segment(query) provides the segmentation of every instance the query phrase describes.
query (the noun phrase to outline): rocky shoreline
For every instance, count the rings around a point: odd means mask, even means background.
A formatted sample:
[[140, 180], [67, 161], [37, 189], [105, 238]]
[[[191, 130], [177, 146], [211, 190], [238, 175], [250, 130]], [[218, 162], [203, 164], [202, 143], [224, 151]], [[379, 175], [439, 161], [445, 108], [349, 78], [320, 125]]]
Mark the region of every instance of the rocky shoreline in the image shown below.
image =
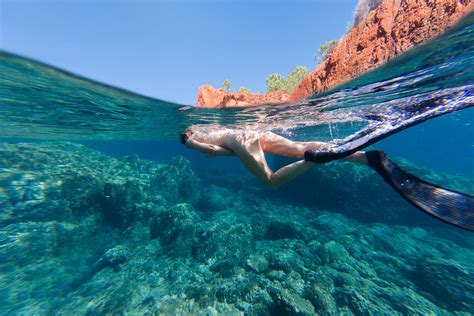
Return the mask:
[[217, 89], [209, 85], [204, 85], [199, 87], [196, 103], [198, 107], [208, 108], [223, 107], [242, 107], [256, 104], [271, 103], [280, 103], [285, 102], [290, 95], [281, 91], [265, 94], [254, 94], [246, 91], [242, 91], [234, 93], [227, 92], [221, 89]]
[[416, 46], [426, 42], [441, 34], [467, 14], [474, 10], [474, 2], [470, 0], [466, 1], [435, 0], [410, 1], [406, 0], [385, 0], [375, 9], [368, 13], [365, 19], [353, 27], [346, 35], [341, 38], [329, 56], [315, 70], [305, 77], [289, 97], [282, 100], [282, 96], [264, 95], [255, 96], [251, 94], [239, 96], [237, 103], [235, 94], [230, 93], [208, 86], [204, 89], [199, 88], [196, 103], [197, 107], [227, 107], [244, 106], [263, 103], [276, 103], [296, 101], [328, 90], [351, 80], [386, 63], [390, 60]]
[[[198, 177], [186, 159], [177, 156], [168, 166], [134, 156], [116, 159], [73, 143], [0, 144], [1, 191], [0, 246], [1, 310], [6, 314], [100, 314], [248, 315], [382, 314], [468, 314], [474, 312], [473, 263], [472, 236], [448, 226], [393, 225], [413, 210], [394, 212], [395, 219], [377, 215], [367, 222], [356, 212], [330, 212], [314, 203], [311, 207], [277, 198], [253, 183], [251, 177], [236, 175], [239, 183], [233, 183], [231, 175], [208, 174]], [[321, 172], [324, 187], [348, 177], [356, 190], [359, 183], [378, 203], [361, 198], [361, 205], [352, 205], [369, 213], [386, 213], [380, 208], [390, 198], [378, 191], [379, 184], [369, 170], [345, 163], [332, 166], [333, 173]], [[448, 181], [452, 187], [465, 186], [467, 179], [448, 178], [425, 171], [426, 178]], [[317, 190], [321, 184], [313, 183], [312, 190]]]

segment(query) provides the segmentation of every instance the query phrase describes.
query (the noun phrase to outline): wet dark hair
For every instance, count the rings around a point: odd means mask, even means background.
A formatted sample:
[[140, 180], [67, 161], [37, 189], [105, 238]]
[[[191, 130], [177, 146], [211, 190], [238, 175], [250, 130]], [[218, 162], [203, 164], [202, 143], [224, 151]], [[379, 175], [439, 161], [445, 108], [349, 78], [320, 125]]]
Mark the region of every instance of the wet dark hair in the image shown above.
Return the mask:
[[188, 136], [186, 131], [182, 132], [181, 132], [179, 136], [180, 137], [180, 141], [182, 144], [186, 144], [186, 143], [188, 140], [189, 136]]

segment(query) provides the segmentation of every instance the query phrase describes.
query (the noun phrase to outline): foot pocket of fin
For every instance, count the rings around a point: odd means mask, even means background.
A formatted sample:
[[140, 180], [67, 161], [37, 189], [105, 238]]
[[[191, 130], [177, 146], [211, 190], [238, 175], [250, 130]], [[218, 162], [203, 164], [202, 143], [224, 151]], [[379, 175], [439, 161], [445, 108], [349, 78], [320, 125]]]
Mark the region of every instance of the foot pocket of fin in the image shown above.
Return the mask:
[[353, 153], [351, 152], [344, 152], [340, 153], [330, 152], [320, 152], [312, 150], [309, 150], [304, 153], [304, 157], [305, 161], [309, 161], [319, 163], [325, 163], [343, 158]]

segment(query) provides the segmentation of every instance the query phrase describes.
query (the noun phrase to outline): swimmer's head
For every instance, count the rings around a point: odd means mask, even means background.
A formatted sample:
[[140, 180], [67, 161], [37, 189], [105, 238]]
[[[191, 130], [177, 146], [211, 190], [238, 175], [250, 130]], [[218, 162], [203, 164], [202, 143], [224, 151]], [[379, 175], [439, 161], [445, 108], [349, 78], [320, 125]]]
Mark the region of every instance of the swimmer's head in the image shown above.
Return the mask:
[[182, 144], [186, 144], [187, 141], [189, 137], [188, 136], [185, 132], [181, 132], [183, 133], [180, 133], [179, 138], [180, 136], [180, 141]]
[[193, 131], [189, 129], [186, 129], [186, 130], [180, 133], [179, 137], [182, 144], [186, 144], [189, 138], [193, 133]]

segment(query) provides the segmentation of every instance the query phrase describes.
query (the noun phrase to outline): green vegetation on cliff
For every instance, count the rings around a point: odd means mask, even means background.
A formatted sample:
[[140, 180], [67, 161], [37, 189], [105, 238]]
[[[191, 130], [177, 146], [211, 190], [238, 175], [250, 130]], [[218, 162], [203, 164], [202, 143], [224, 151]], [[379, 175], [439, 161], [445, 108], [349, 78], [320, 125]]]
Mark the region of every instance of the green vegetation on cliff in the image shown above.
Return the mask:
[[282, 89], [283, 85], [284, 79], [280, 74], [275, 73], [273, 74], [272, 74], [266, 78], [267, 87], [266, 92], [269, 93], [277, 91]]
[[298, 66], [285, 78], [280, 75], [276, 73], [272, 74], [266, 78], [267, 88], [266, 92], [269, 93], [277, 91], [283, 91], [287, 93], [292, 93], [293, 91], [301, 80], [311, 72], [304, 66]]
[[318, 65], [318, 63], [327, 59], [333, 50], [336, 46], [338, 42], [338, 40], [331, 40], [324, 43], [319, 47], [318, 51], [315, 56], [315, 61]]
[[238, 91], [239, 92], [252, 93], [250, 89], [244, 87], [240, 87]]
[[[231, 93], [234, 91], [231, 91], [231, 85], [230, 80], [226, 79], [223, 83], [220, 88], [221, 89], [229, 93]], [[250, 89], [244, 87], [240, 87], [238, 91], [239, 92], [252, 93]]]
[[226, 79], [225, 81], [224, 79], [223, 85], [222, 83], [221, 89], [226, 90], [224, 91], [230, 92], [230, 80]]

